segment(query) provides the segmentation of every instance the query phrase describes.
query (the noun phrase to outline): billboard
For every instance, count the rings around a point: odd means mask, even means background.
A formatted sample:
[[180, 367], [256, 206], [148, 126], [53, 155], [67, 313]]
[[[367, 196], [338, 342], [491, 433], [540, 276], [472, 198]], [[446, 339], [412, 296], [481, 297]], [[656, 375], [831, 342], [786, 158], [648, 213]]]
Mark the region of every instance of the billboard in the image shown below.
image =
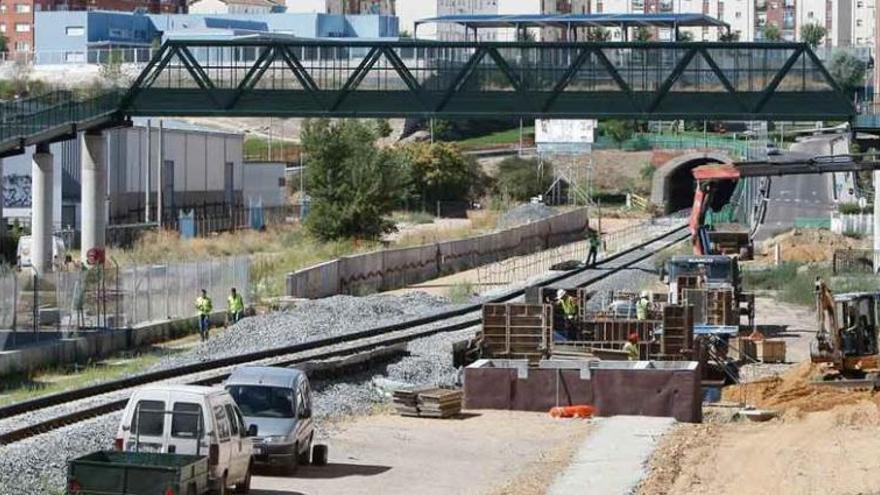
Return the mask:
[[535, 120], [535, 140], [537, 144], [588, 144], [594, 142], [594, 135], [597, 124], [597, 120], [566, 120], [562, 119], [544, 120]]

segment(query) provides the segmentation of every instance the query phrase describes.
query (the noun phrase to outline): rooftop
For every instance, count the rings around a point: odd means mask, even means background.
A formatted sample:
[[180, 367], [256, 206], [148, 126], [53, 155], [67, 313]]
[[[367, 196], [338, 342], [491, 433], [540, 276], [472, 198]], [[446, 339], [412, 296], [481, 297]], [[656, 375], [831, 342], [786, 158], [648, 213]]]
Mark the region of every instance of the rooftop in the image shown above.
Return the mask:
[[556, 15], [472, 15], [468, 14], [460, 15], [446, 15], [422, 19], [416, 22], [416, 25], [428, 23], [449, 24], [457, 24], [472, 28], [539, 27], [600, 27], [640, 26], [673, 28], [677, 27], [718, 27], [729, 28], [728, 24], [711, 16], [700, 14], [673, 14], [578, 14]]

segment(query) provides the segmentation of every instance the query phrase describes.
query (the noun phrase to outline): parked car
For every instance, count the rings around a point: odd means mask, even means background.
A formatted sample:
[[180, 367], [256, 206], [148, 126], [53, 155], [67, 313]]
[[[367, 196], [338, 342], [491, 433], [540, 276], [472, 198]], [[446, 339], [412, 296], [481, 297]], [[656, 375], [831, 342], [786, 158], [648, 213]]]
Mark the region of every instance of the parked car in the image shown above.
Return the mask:
[[115, 440], [115, 446], [118, 451], [194, 455], [208, 455], [208, 481], [216, 493], [225, 494], [227, 489], [234, 487], [237, 493], [249, 492], [252, 470], [253, 438], [258, 433], [255, 427], [248, 429], [241, 412], [230, 394], [221, 388], [183, 385], [153, 385], [134, 390], [123, 414]]
[[234, 370], [225, 383], [226, 389], [241, 409], [246, 424], [256, 426], [259, 433], [254, 446], [254, 459], [256, 465], [280, 467], [293, 474], [298, 465], [310, 463], [314, 433], [311, 390], [306, 374], [297, 369], [269, 367], [241, 367]]

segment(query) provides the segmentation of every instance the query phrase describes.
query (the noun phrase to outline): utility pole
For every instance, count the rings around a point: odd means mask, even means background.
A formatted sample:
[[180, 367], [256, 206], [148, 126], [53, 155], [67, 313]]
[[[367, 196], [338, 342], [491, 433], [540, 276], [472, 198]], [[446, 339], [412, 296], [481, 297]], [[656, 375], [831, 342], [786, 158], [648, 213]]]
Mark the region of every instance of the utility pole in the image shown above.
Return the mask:
[[159, 124], [158, 159], [158, 168], [157, 203], [157, 218], [159, 229], [162, 229], [163, 225], [163, 220], [164, 206], [163, 202], [164, 176], [164, 133], [163, 120], [160, 119]]
[[151, 120], [147, 119], [146, 133], [147, 153], [146, 167], [145, 186], [145, 204], [144, 217], [145, 223], [150, 223], [151, 219], [150, 203], [151, 197], [151, 180], [152, 146], [152, 137], [151, 139], [152, 131]]

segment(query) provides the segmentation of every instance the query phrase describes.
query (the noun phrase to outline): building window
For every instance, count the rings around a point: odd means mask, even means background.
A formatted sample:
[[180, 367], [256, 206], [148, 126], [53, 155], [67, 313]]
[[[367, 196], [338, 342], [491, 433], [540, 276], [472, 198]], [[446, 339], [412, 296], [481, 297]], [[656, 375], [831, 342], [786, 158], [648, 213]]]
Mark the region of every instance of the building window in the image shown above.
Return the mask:
[[85, 63], [85, 52], [65, 52], [64, 57], [66, 63]]
[[15, 50], [19, 52], [25, 52], [29, 51], [29, 45], [27, 42], [21, 41], [17, 41], [15, 44]]
[[67, 36], [83, 36], [84, 34], [84, 27], [82, 26], [67, 26], [65, 30]]
[[857, 19], [856, 21], [856, 25], [857, 27], [861, 27], [863, 26], [863, 22], [862, 19]]
[[15, 7], [15, 12], [18, 13], [30, 13], [31, 11], [31, 6], [27, 4], [16, 4]]
[[807, 16], [809, 19], [813, 19], [814, 17], [814, 13], [813, 11], [809, 11], [807, 15]]
[[15, 26], [15, 31], [20, 33], [25, 32], [29, 32], [30, 30], [30, 24], [24, 23], [16, 23]]
[[0, 14], [6, 13], [7, 10], [7, 6], [4, 4], [0, 4]]
[[0, 33], [6, 33], [7, 31], [6, 24], [4, 23], [2, 24], [0, 24]]
[[863, 8], [864, 6], [864, 2], [862, 1], [858, 1], [857, 4], [857, 8]]

